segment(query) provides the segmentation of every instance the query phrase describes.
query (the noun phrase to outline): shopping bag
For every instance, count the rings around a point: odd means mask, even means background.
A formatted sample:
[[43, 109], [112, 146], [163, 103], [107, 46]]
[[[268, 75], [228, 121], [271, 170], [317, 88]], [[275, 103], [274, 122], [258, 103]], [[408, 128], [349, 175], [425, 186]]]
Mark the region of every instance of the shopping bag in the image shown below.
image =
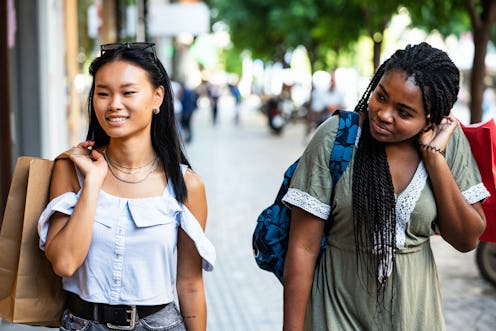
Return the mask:
[[482, 204], [487, 222], [486, 230], [479, 239], [482, 241], [496, 242], [496, 124], [495, 119], [491, 119], [486, 122], [461, 126], [470, 144], [473, 155], [478, 165], [481, 174], [482, 180], [485, 186], [491, 194]]
[[[8, 196], [0, 234], [0, 316], [6, 320], [15, 323], [55, 327], [59, 325], [62, 312], [65, 306], [65, 293], [63, 289], [61, 280], [53, 271], [49, 262], [39, 247], [39, 239], [37, 231], [38, 220], [48, 201], [53, 161], [34, 157], [18, 157]], [[71, 154], [88, 155], [88, 149], [74, 147], [60, 154], [56, 159], [68, 158]]]
[[53, 161], [31, 157], [20, 157], [17, 161], [7, 200], [0, 236], [0, 316], [10, 322], [34, 325], [59, 326], [61, 314], [65, 304], [65, 297], [60, 278], [54, 274], [50, 264], [38, 246], [39, 240], [37, 230], [37, 224], [39, 216], [47, 204]]

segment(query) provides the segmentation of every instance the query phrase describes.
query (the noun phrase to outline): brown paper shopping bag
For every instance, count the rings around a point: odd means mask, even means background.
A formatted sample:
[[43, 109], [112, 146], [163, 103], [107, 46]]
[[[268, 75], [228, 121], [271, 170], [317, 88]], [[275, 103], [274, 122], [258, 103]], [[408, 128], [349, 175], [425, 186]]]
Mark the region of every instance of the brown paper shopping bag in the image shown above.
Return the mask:
[[53, 161], [31, 157], [19, 157], [17, 162], [10, 188], [0, 234], [0, 316], [6, 320], [15, 323], [50, 326], [58, 326], [65, 301], [64, 294], [60, 278], [53, 273], [51, 266], [38, 246], [37, 222], [40, 215], [47, 204]]

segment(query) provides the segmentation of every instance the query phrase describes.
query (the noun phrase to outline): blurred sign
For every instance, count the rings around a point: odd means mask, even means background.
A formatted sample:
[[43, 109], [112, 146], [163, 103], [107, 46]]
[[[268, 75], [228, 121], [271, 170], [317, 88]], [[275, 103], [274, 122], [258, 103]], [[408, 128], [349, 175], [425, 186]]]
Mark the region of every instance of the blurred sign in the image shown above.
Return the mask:
[[209, 18], [210, 16], [208, 7], [203, 3], [175, 3], [165, 5], [161, 4], [154, 5], [150, 5], [148, 13], [148, 31], [150, 35], [155, 37], [174, 36], [184, 32], [190, 33], [196, 35], [209, 32], [210, 28], [210, 23]]

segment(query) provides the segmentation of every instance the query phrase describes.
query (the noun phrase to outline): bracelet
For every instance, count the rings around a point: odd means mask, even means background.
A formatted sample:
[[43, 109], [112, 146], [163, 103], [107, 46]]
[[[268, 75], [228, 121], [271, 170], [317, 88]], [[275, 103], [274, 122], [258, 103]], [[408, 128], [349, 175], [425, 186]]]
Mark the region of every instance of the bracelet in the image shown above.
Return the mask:
[[419, 143], [419, 145], [421, 148], [442, 154], [444, 157], [445, 153], [445, 152], [438, 148], [430, 145]]

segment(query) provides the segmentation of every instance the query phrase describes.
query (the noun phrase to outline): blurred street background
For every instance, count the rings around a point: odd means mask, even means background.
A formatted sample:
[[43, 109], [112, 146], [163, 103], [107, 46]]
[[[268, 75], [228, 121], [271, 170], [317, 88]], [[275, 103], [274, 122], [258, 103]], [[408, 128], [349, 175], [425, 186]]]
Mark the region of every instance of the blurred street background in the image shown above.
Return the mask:
[[[87, 68], [99, 51], [99, 44], [132, 41], [156, 42], [157, 56], [164, 64], [173, 82], [176, 114], [192, 165], [205, 181], [209, 206], [208, 235], [216, 246], [218, 261], [214, 272], [205, 274], [209, 315], [208, 331], [259, 331], [280, 330], [282, 319], [282, 288], [274, 276], [257, 268], [251, 250], [251, 237], [259, 212], [273, 201], [286, 167], [301, 154], [315, 127], [331, 107], [353, 109], [378, 65], [398, 48], [424, 41], [447, 52], [462, 73], [460, 95], [452, 112], [464, 123], [478, 123], [496, 117], [496, 0], [381, 1], [373, 0], [279, 0], [265, 1], [231, 0], [0, 0], [0, 182], [0, 209], [3, 213], [16, 158], [23, 155], [51, 158], [84, 139], [87, 128], [87, 96], [91, 81]], [[438, 237], [433, 237], [432, 242], [441, 280], [448, 331], [492, 331], [496, 329], [496, 288], [482, 277], [473, 252], [461, 255]], [[13, 325], [0, 320], [0, 330], [27, 330], [31, 327]], [[496, 273], [496, 256], [492, 256], [492, 269]], [[336, 101], [334, 105], [324, 104], [329, 98]]]

